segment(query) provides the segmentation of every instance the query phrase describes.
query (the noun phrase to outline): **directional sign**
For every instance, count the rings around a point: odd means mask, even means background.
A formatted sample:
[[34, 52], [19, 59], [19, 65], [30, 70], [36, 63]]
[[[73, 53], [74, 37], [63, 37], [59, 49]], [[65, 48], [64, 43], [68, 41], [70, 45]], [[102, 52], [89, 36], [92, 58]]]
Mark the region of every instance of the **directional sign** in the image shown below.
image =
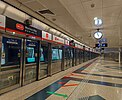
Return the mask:
[[103, 43], [101, 44], [95, 44], [95, 47], [99, 47], [97, 48], [102, 47], [108, 47], [108, 44], [107, 43]]

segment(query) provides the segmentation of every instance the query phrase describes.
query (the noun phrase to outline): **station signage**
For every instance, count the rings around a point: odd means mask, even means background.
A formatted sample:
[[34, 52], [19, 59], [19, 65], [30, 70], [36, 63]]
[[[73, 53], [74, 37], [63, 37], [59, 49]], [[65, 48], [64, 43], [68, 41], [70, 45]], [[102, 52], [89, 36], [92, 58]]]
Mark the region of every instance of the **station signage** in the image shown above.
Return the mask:
[[81, 44], [80, 48], [83, 49], [83, 46]]
[[81, 49], [82, 49], [82, 46], [78, 44], [78, 48]]
[[78, 44], [75, 43], [75, 47], [78, 47]]
[[51, 40], [52, 40], [52, 34], [48, 33], [49, 32], [42, 31], [42, 39]]
[[17, 31], [22, 32], [28, 34], [34, 35], [37, 36], [41, 36], [41, 30], [39, 30], [33, 27], [29, 26], [26, 25], [20, 22], [7, 17], [6, 18], [6, 28], [9, 29], [13, 30], [14, 32], [14, 30]]
[[93, 50], [91, 47], [90, 49], [91, 53]]
[[89, 51], [89, 48], [86, 47], [85, 50]]
[[53, 41], [56, 42], [64, 44], [64, 39], [61, 38], [57, 36], [53, 35]]
[[2, 15], [0, 15], [0, 29], [5, 29], [5, 23], [6, 17]]
[[3, 43], [12, 44], [16, 45], [20, 45], [21, 44], [21, 40], [12, 38], [9, 38], [3, 37]]
[[39, 44], [37, 42], [29, 41], [27, 39], [26, 44], [26, 46], [31, 47], [35, 47]]
[[68, 45], [69, 45], [69, 41], [67, 40], [65, 40], [65, 44]]
[[80, 48], [80, 45], [78, 43], [77, 47]]
[[108, 44], [107, 43], [103, 43], [101, 44], [95, 44], [95, 47], [99, 47], [97, 48], [102, 47], [108, 47]]
[[102, 47], [108, 47], [108, 44], [106, 43], [102, 43]]
[[74, 40], [70, 40], [72, 41], [69, 41], [69, 45], [71, 46], [75, 46]]

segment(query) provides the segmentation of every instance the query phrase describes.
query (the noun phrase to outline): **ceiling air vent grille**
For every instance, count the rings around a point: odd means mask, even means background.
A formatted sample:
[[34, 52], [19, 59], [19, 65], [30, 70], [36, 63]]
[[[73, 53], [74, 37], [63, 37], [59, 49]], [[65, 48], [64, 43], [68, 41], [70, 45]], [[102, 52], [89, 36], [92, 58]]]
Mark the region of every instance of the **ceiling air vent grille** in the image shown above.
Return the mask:
[[48, 9], [47, 9], [45, 10], [37, 11], [41, 14], [50, 14], [54, 15], [55, 14]]

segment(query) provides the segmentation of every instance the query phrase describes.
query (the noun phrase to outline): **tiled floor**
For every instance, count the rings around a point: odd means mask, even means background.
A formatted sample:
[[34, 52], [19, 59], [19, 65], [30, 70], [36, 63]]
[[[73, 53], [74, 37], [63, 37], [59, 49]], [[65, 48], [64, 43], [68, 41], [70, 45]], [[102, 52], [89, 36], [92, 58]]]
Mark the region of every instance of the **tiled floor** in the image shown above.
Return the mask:
[[[87, 76], [82, 78], [89, 80], [93, 80], [93, 83], [87, 82], [81, 82], [77, 88], [68, 99], [69, 100], [77, 100], [75, 99], [82, 100], [90, 100], [90, 97], [91, 96], [97, 95], [101, 97], [106, 100], [122, 100], [122, 73], [120, 75], [120, 73], [122, 70], [110, 69], [114, 66], [118, 69], [120, 68], [118, 67], [120, 67], [118, 63], [115, 64], [115, 61], [114, 64], [110, 63], [110, 60], [109, 63], [107, 61], [103, 61], [99, 60], [99, 66], [91, 66], [91, 68], [89, 68], [85, 69], [84, 73], [97, 74], [101, 76], [87, 75], [83, 74], [79, 74], [82, 75]], [[110, 86], [107, 86], [109, 85], [103, 83], [104, 82], [108, 82], [114, 84]], [[100, 83], [98, 83], [94, 84], [95, 81], [100, 81]], [[98, 69], [105, 70], [102, 72], [99, 70], [95, 70]], [[120, 86], [118, 87], [116, 87], [116, 84], [120, 84]], [[106, 66], [109, 66], [109, 68], [104, 67]], [[95, 99], [96, 100], [103, 100], [101, 99]], [[95, 69], [91, 71], [90, 70], [90, 69]], [[110, 77], [106, 77], [107, 74], [107, 76], [109, 75]], [[95, 100], [93, 99], [91, 99], [91, 100]], [[117, 78], [115, 77], [118, 76]], [[115, 73], [116, 71], [116, 75]], [[78, 76], [77, 78], [79, 78]], [[75, 77], [76, 79], [76, 76]]]
[[[122, 71], [120, 67], [121, 67], [118, 63], [111, 61], [106, 61], [99, 59], [87, 68], [85, 70], [81, 71], [80, 70], [76, 72], [72, 73], [72, 75], [70, 77], [78, 79], [81, 79], [81, 81], [70, 80], [67, 84], [71, 82], [73, 83], [71, 84], [75, 84], [76, 82], [80, 82], [78, 86], [70, 87], [61, 88], [55, 92], [61, 94], [65, 94], [69, 97], [65, 98], [54, 95], [49, 96], [47, 99], [48, 100], [122, 100]], [[71, 92], [71, 88], [72, 89], [74, 89], [72, 92]], [[68, 93], [69, 93], [71, 94], [69, 95]], [[107, 68], [105, 67], [108, 66]]]
[[[53, 76], [45, 78], [39, 81], [36, 81], [32, 83], [16, 89], [6, 93], [2, 95], [0, 95], [0, 100], [23, 100], [28, 97], [29, 97], [34, 94], [41, 90], [50, 85], [58, 80], [59, 80], [63, 77], [69, 73], [70, 73], [78, 69], [79, 68], [80, 68], [90, 62], [94, 60], [94, 59], [83, 63], [79, 65], [68, 69], [59, 73], [53, 75]], [[40, 99], [38, 100], [44, 100], [42, 99], [38, 98]]]
[[[74, 69], [69, 71], [67, 71], [65, 72], [66, 73], [61, 75], [63, 76], [59, 78], [58, 74], [53, 76], [52, 76], [53, 81], [47, 85], [43, 88], [40, 87], [40, 90], [38, 89], [34, 91], [23, 93], [23, 98], [22, 95], [15, 99], [3, 99], [6, 100], [22, 100], [26, 98], [28, 100], [69, 100], [122, 100], [122, 66], [117, 63], [118, 62], [110, 61], [106, 61], [100, 58], [99, 59], [93, 62], [91, 61], [81, 65]], [[32, 88], [37, 85], [39, 88], [39, 85], [33, 83]], [[41, 82], [46, 82], [46, 80], [45, 80]], [[3, 98], [5, 95], [1, 97]], [[67, 73], [69, 73], [70, 74], [65, 74]], [[4, 100], [2, 99], [0, 99], [0, 100]], [[42, 86], [41, 84], [40, 86]], [[49, 79], [48, 80], [49, 82]]]
[[[92, 80], [94, 81], [90, 83], [91, 82], [81, 82], [79, 86], [75, 90], [72, 95], [67, 99], [70, 100], [78, 100], [76, 99], [83, 100], [90, 100], [90, 96], [98, 95], [105, 99], [106, 100], [122, 100], [122, 72], [121, 74], [122, 70], [118, 68], [121, 67], [119, 64], [111, 61], [111, 64], [110, 61], [106, 62], [108, 61], [99, 60], [98, 62], [94, 63], [94, 67], [93, 65], [81, 72], [88, 73], [90, 73], [90, 75], [86, 74], [81, 74], [79, 75], [83, 75], [87, 77], [83, 77], [83, 79]], [[110, 86], [109, 87], [107, 83], [105, 84], [104, 82], [108, 82], [114, 84]], [[100, 83], [96, 84], [95, 83], [94, 85], [95, 81], [100, 81]], [[116, 87], [116, 84], [120, 84], [120, 86], [118, 87]], [[98, 74], [100, 76], [95, 76], [94, 74]], [[117, 67], [114, 69], [110, 69], [112, 68], [114, 67], [112, 66]], [[107, 68], [104, 66], [109, 66], [109, 68]], [[100, 99], [94, 99], [97, 100], [102, 100]], [[106, 76], [107, 74], [107, 78]], [[79, 78], [78, 76], [77, 78]], [[100, 69], [102, 70], [99, 70]], [[76, 79], [76, 76], [75, 77]], [[116, 77], [117, 76], [119, 77]]]

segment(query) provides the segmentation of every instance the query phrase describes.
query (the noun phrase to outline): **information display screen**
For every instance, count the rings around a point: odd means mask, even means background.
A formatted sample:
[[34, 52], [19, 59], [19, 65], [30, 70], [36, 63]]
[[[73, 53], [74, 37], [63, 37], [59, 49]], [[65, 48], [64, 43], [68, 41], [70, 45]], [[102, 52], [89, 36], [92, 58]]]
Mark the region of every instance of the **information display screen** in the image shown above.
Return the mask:
[[27, 57], [27, 62], [35, 62], [34, 49], [34, 47], [27, 47], [27, 52], [28, 56]]
[[52, 49], [52, 60], [59, 60], [59, 54], [58, 49]]
[[94, 44], [96, 45], [94, 46], [99, 48], [100, 46], [103, 47], [108, 47], [108, 44], [106, 43], [102, 43], [101, 45], [99, 44]]
[[108, 47], [108, 44], [107, 43], [103, 43], [102, 46], [103, 47]]

